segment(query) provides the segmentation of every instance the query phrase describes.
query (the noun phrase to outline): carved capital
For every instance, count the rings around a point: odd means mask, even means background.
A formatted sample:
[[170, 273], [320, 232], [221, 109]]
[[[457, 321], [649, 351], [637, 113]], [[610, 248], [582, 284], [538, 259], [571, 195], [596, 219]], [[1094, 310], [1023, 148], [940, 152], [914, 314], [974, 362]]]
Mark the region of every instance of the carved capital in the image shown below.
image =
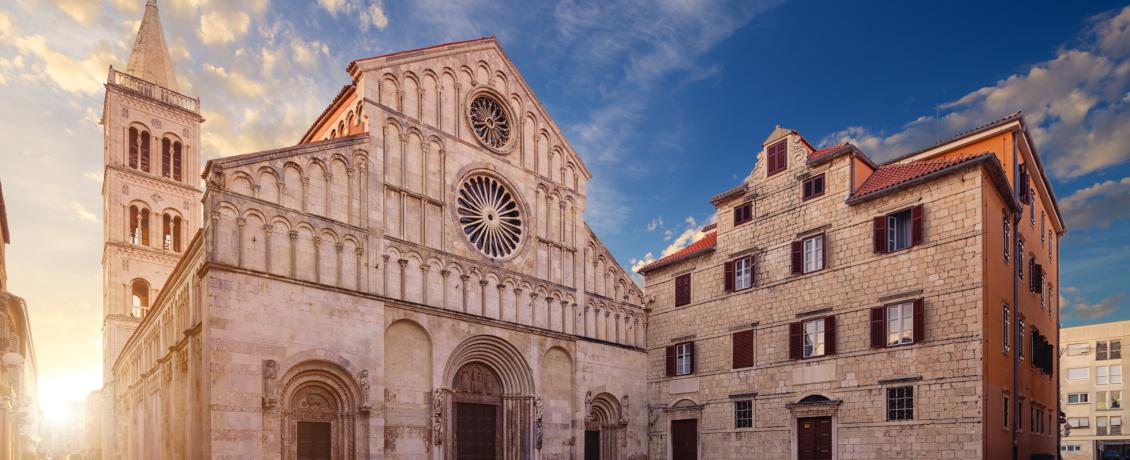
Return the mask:
[[298, 236], [298, 232], [295, 230], [290, 230], [288, 233], [289, 238], [292, 242], [296, 240]]
[[237, 218], [236, 221], [237, 227], [241, 228], [245, 227], [247, 221], [243, 218]]
[[343, 252], [344, 244], [340, 242], [336, 242], [334, 246], [335, 246], [335, 251], [339, 253]]
[[402, 269], [406, 267], [408, 263], [408, 260], [406, 259], [398, 259], [397, 262]]
[[471, 277], [468, 275], [467, 275], [463, 274], [465, 275], [460, 275], [460, 280], [464, 282], [468, 281]]
[[445, 278], [449, 276], [451, 272], [447, 269], [442, 269], [440, 272], [441, 276]]

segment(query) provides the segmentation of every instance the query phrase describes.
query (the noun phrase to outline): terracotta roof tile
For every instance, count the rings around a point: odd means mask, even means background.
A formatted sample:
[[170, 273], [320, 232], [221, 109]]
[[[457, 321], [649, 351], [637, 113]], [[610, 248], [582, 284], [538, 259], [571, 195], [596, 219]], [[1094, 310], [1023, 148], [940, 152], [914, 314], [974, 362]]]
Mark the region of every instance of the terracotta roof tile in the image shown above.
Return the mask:
[[924, 160], [899, 164], [889, 164], [882, 166], [871, 175], [849, 199], [849, 201], [857, 200], [865, 196], [879, 192], [936, 172], [973, 160], [992, 154], [986, 153], [982, 154], [974, 154], [939, 160]]
[[844, 142], [839, 144], [829, 147], [817, 150], [808, 155], [807, 159], [809, 162], [817, 160], [827, 155], [835, 153], [849, 146], [849, 142]]
[[702, 238], [694, 242], [673, 254], [664, 257], [636, 271], [639, 273], [645, 273], [698, 254], [713, 249], [716, 245], [717, 235], [717, 231], [711, 231]]

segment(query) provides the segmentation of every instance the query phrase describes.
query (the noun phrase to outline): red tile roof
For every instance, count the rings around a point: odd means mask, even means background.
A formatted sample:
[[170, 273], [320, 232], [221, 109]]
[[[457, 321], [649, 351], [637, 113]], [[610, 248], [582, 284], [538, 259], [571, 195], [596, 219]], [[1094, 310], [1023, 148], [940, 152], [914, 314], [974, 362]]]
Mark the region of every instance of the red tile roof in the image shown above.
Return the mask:
[[817, 160], [824, 156], [837, 152], [848, 146], [850, 144], [847, 142], [842, 142], [842, 143], [829, 147], [817, 150], [808, 155], [807, 159], [809, 162]]
[[673, 263], [713, 249], [716, 245], [717, 239], [717, 231], [711, 231], [702, 238], [694, 242], [673, 254], [666, 256], [647, 265], [636, 271], [642, 274], [669, 265]]
[[874, 194], [952, 167], [987, 156], [992, 156], [991, 153], [965, 155], [941, 160], [922, 160], [909, 163], [895, 164], [889, 164], [882, 166], [869, 176], [867, 180], [849, 198], [849, 202], [857, 200], [868, 195]]

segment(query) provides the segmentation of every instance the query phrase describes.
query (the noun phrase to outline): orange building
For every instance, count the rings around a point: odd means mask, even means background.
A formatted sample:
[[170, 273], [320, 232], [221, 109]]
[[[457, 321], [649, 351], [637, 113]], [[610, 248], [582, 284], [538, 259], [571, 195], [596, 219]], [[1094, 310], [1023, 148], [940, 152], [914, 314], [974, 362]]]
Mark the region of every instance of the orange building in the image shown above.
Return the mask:
[[718, 218], [702, 239], [641, 269], [652, 308], [648, 320], [649, 401], [656, 413], [649, 449], [652, 458], [734, 458], [756, 450], [762, 458], [825, 460], [855, 458], [1054, 458], [1058, 443], [1057, 330], [1058, 238], [1065, 232], [1048, 179], [1019, 112], [913, 153], [877, 165], [850, 143], [816, 150], [798, 132], [778, 127], [763, 144], [755, 167], [743, 184], [712, 197]]

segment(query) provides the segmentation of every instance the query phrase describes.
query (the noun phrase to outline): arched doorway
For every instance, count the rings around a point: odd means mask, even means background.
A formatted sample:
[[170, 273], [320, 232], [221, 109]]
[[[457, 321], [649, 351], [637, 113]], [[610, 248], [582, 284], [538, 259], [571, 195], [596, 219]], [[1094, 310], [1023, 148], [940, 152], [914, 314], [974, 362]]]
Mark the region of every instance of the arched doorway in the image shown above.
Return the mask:
[[282, 379], [284, 383], [280, 391], [282, 435], [281, 440], [282, 458], [289, 460], [340, 460], [357, 458], [355, 428], [357, 417], [357, 390], [351, 377], [336, 364], [322, 361], [307, 361], [292, 368]]
[[834, 460], [836, 456], [837, 437], [836, 428], [836, 417], [841, 401], [831, 399], [823, 395], [813, 394], [804, 397], [794, 403], [786, 404], [786, 408], [792, 413], [793, 441], [793, 458], [800, 460]]
[[491, 369], [481, 363], [465, 364], [457, 373], [452, 384], [452, 405], [455, 428], [454, 439], [455, 457], [459, 459], [476, 460], [492, 460], [501, 459], [502, 423], [502, 387], [498, 377]]
[[616, 397], [608, 393], [600, 393], [591, 399], [589, 403], [589, 413], [585, 421], [585, 446], [584, 450], [585, 460], [613, 460], [622, 458], [626, 448], [625, 428], [627, 424], [626, 417], [623, 416], [620, 402]]

